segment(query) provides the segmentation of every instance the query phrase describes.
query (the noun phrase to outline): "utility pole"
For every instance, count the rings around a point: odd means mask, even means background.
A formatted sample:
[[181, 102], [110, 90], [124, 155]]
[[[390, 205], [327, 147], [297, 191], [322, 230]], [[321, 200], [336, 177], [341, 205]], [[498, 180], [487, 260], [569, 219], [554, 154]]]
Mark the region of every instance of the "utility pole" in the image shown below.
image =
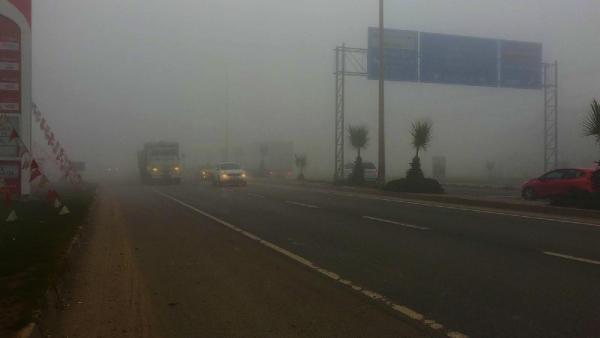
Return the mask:
[[379, 79], [378, 120], [378, 180], [379, 184], [383, 186], [386, 181], [386, 172], [385, 149], [385, 125], [384, 114], [385, 110], [384, 101], [384, 78], [385, 74], [384, 67], [384, 0], [379, 0]]
[[225, 158], [221, 161], [229, 161], [230, 151], [230, 121], [229, 98], [229, 64], [230, 66], [229, 60], [226, 55], [224, 58], [225, 62], [225, 81], [224, 96], [225, 98], [223, 104], [225, 115], [225, 143], [224, 156]]

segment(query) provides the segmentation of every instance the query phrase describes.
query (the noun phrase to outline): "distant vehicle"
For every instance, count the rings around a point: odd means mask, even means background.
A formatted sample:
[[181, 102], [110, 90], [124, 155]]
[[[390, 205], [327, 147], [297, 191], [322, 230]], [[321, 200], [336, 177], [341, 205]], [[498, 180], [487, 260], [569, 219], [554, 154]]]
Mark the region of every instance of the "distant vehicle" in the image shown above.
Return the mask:
[[159, 182], [165, 182], [179, 184], [181, 181], [181, 170], [179, 148], [179, 144], [174, 142], [150, 142], [144, 144], [144, 149], [138, 152], [138, 166], [142, 183], [149, 184]]
[[[363, 162], [364, 174], [365, 181], [376, 181], [378, 177], [378, 172], [376, 166], [371, 162]], [[347, 180], [351, 177], [354, 167], [354, 163], [347, 163], [344, 167], [344, 176]]]
[[549, 172], [537, 178], [527, 181], [522, 187], [522, 197], [527, 200], [544, 199], [560, 199], [568, 197], [583, 197], [600, 192], [600, 169], [557, 169]]
[[247, 176], [245, 172], [238, 163], [228, 162], [224, 162], [217, 165], [212, 174], [213, 184], [218, 186], [229, 185], [247, 185]]
[[197, 178], [201, 181], [208, 181], [212, 180], [212, 169], [204, 166], [205, 167], [200, 167], [197, 173]]

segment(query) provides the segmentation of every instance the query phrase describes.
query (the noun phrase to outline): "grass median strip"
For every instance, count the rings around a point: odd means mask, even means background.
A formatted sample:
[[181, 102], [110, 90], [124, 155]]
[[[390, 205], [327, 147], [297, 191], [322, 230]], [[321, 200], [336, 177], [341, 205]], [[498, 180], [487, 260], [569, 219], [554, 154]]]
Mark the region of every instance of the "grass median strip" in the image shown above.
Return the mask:
[[[19, 328], [35, 319], [37, 310], [43, 303], [46, 291], [61, 273], [63, 258], [72, 239], [76, 234], [87, 214], [94, 197], [94, 187], [87, 187], [80, 190], [65, 191], [61, 195], [61, 202], [68, 206], [71, 214], [60, 216], [59, 211], [41, 196], [28, 201], [14, 202], [14, 208], [19, 218], [16, 222], [10, 223], [0, 222], [0, 336], [5, 332]], [[10, 213], [10, 209], [3, 206], [0, 210], [0, 214], [3, 218]]]

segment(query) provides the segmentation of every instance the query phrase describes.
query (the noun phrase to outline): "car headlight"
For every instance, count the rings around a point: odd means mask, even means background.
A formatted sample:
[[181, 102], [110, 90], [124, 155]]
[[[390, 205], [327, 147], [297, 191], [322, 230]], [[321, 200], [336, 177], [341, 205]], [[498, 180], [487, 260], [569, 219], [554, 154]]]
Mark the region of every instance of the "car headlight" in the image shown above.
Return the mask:
[[180, 169], [180, 167], [174, 167], [175, 172], [176, 171], [179, 171]]
[[153, 168], [152, 169], [153, 172], [158, 172], [158, 168], [155, 167]]
[[242, 173], [241, 176], [242, 178], [246, 178], [246, 174], [244, 173]]
[[227, 174], [223, 174], [222, 173], [221, 178], [226, 179], [228, 178], [228, 175]]

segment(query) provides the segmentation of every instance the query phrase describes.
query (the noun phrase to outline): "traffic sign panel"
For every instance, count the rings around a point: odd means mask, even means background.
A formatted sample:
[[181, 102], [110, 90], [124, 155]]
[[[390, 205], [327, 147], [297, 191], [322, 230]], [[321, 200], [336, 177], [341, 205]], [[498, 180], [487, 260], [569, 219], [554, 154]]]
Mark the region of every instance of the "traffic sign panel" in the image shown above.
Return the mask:
[[[395, 30], [384, 30], [384, 47], [385, 79], [395, 81], [417, 81], [418, 77], [418, 32], [413, 31]], [[379, 44], [379, 28], [369, 28], [368, 68], [368, 79], [379, 79], [379, 65], [380, 61]]]

